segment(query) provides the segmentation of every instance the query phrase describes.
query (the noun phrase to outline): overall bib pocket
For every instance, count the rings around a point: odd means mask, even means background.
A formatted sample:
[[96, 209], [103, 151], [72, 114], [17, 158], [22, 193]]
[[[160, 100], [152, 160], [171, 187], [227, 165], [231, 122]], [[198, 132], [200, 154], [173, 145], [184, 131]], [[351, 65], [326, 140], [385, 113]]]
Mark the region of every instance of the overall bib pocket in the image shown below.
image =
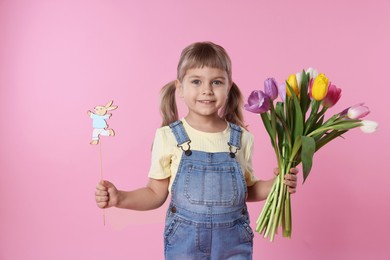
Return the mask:
[[234, 166], [205, 166], [189, 165], [185, 181], [184, 194], [190, 203], [193, 204], [211, 206], [233, 206], [238, 195], [237, 184], [237, 180], [235, 172], [236, 170]]

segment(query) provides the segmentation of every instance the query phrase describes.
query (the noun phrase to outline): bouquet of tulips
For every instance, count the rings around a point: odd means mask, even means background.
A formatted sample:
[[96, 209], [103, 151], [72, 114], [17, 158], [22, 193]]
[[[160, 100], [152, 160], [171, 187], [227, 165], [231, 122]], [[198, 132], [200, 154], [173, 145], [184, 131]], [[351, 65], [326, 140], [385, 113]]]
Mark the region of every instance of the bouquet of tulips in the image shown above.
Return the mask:
[[[303, 175], [303, 183], [307, 178], [311, 170], [314, 153], [329, 142], [356, 127], [360, 127], [363, 132], [370, 133], [375, 131], [378, 124], [373, 121], [360, 119], [369, 114], [369, 109], [363, 103], [352, 106], [326, 119], [325, 112], [337, 103], [341, 96], [341, 89], [332, 84], [324, 74], [320, 74], [315, 70], [310, 68], [299, 73], [290, 75], [285, 83], [278, 85], [274, 78], [265, 79], [264, 91], [258, 90], [252, 92], [249, 97], [245, 109], [251, 112], [260, 114], [265, 128], [268, 133], [276, 155], [279, 172], [265, 203], [262, 211], [257, 221], [256, 231], [272, 241], [279, 227], [282, 226], [283, 236], [291, 238], [292, 229], [290, 196], [286, 186], [283, 182], [285, 174], [289, 173], [290, 169], [302, 163]], [[281, 101], [276, 101], [279, 94]]]

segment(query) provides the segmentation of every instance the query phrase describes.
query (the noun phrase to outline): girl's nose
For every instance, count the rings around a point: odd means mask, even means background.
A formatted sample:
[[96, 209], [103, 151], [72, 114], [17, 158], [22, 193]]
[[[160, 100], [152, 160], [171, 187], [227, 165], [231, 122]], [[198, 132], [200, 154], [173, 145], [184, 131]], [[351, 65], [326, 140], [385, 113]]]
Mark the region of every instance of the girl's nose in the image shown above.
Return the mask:
[[212, 88], [211, 84], [205, 84], [202, 90], [202, 94], [208, 95], [209, 94], [213, 94]]

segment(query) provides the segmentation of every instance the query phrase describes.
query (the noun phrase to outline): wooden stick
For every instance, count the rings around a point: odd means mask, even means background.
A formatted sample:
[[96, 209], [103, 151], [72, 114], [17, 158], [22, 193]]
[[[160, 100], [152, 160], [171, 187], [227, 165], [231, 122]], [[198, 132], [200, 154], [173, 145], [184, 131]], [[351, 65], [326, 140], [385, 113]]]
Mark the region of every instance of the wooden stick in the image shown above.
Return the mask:
[[[102, 159], [102, 149], [101, 140], [99, 140], [99, 144], [100, 156], [100, 175], [102, 181], [103, 179], [103, 174]], [[103, 207], [103, 224], [105, 227], [105, 210]]]

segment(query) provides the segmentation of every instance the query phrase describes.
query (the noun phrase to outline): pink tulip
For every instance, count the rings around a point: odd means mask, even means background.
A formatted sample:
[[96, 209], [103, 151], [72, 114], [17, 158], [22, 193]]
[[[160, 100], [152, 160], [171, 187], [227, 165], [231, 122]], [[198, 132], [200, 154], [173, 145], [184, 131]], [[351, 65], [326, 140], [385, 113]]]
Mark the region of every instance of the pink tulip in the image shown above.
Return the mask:
[[326, 97], [323, 99], [322, 104], [324, 107], [328, 107], [329, 108], [333, 106], [337, 103], [341, 96], [341, 89], [332, 84], [330, 84]]
[[348, 118], [353, 119], [359, 119], [365, 116], [370, 112], [368, 107], [363, 105], [365, 103], [361, 103], [353, 106], [349, 108], [347, 114]]

